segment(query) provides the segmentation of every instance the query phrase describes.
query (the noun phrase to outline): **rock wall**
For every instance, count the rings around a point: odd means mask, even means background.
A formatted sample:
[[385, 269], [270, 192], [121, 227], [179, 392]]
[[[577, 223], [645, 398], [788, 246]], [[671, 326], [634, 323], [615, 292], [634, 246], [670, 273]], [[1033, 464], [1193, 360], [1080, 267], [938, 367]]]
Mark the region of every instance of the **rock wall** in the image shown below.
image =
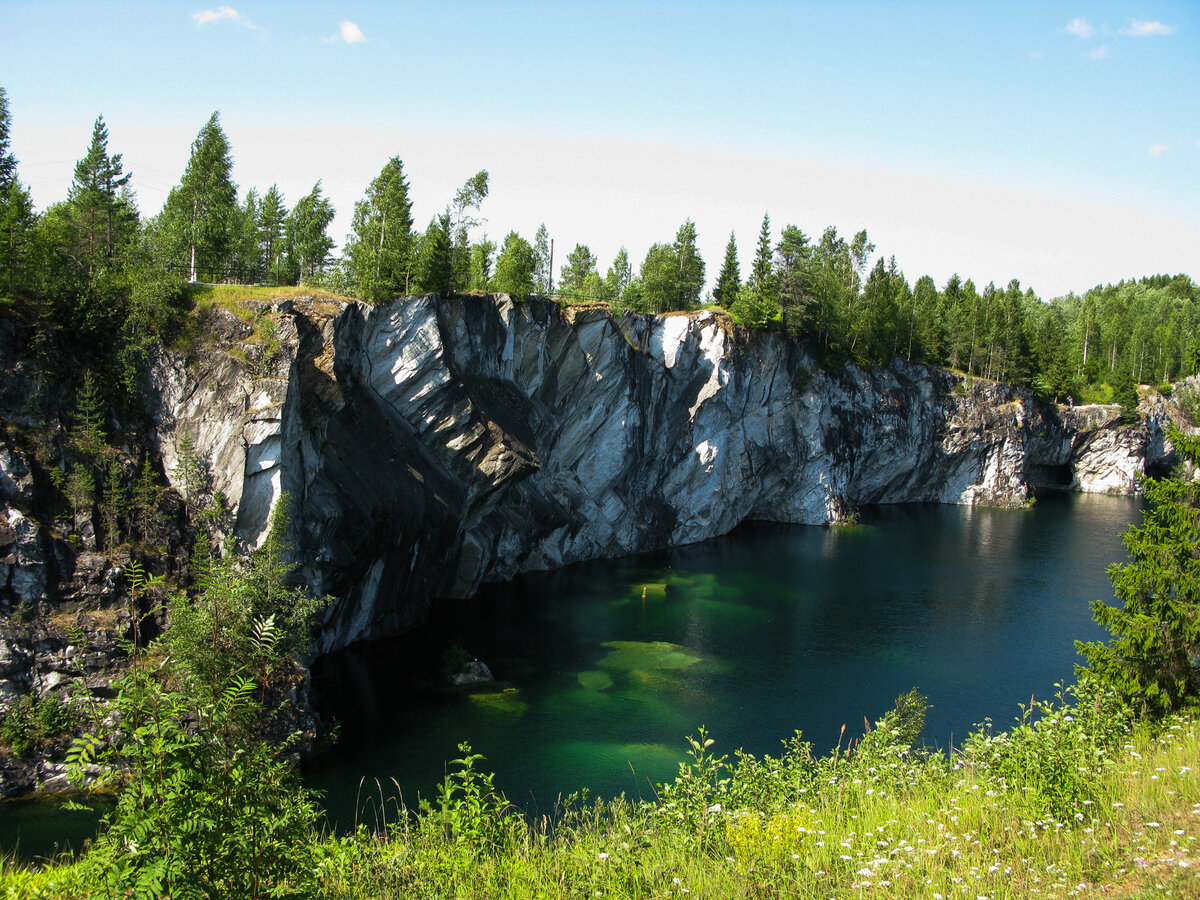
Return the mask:
[[406, 629], [422, 619], [432, 598], [470, 595], [482, 582], [571, 563], [697, 541], [722, 534], [748, 518], [817, 525], [834, 522], [859, 505], [923, 501], [1020, 507], [1041, 487], [1132, 493], [1139, 472], [1169, 461], [1160, 402], [1138, 426], [1122, 426], [1116, 407], [1063, 409], [1039, 402], [1029, 392], [896, 361], [886, 368], [822, 372], [798, 345], [779, 334], [738, 330], [722, 313], [702, 312], [654, 317], [491, 297], [426, 297], [373, 306], [287, 301], [276, 306], [278, 348], [271, 354], [245, 352], [246, 326], [231, 316], [216, 328], [217, 345], [189, 362], [164, 357], [153, 376], [153, 413], [166, 469], [171, 474], [184, 430], [207, 452], [215, 484], [236, 507], [236, 533], [252, 545], [264, 537], [270, 508], [282, 490], [292, 495], [293, 538], [304, 576], [314, 589], [336, 598], [319, 642], [321, 651]]

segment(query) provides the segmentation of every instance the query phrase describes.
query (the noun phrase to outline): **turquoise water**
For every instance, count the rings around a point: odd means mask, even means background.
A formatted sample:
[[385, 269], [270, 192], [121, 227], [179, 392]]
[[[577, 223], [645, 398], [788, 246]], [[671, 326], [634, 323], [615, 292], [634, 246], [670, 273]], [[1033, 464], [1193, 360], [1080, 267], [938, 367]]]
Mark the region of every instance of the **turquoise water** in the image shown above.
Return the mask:
[[[1045, 499], [1031, 512], [925, 505], [865, 510], [861, 525], [844, 529], [751, 524], [724, 538], [671, 551], [583, 565], [489, 587], [471, 601], [451, 604], [417, 634], [361, 646], [322, 660], [314, 669], [316, 698], [341, 725], [341, 743], [307, 771], [308, 782], [324, 792], [330, 820], [339, 828], [394, 817], [398, 791], [409, 805], [432, 795], [459, 743], [468, 740], [511, 800], [533, 812], [550, 812], [557, 796], [584, 788], [601, 795], [653, 796], [654, 784], [674, 777], [687, 734], [705, 724], [721, 751], [776, 752], [797, 728], [822, 750], [884, 714], [896, 696], [915, 686], [931, 698], [925, 740], [940, 747], [959, 742], [986, 716], [1005, 727], [1031, 695], [1050, 696], [1055, 682], [1073, 678], [1074, 640], [1104, 637], [1091, 618], [1088, 601], [1113, 597], [1104, 569], [1125, 556], [1119, 534], [1139, 517], [1139, 500], [1066, 494]], [[440, 683], [441, 656], [455, 643], [489, 664], [500, 683], [487, 689], [451, 689]]]
[[[314, 697], [341, 726], [341, 743], [306, 770], [307, 783], [324, 792], [329, 819], [338, 828], [395, 818], [398, 793], [410, 804], [433, 794], [460, 742], [469, 741], [512, 801], [534, 812], [550, 812], [558, 795], [587, 788], [594, 794], [652, 797], [655, 783], [674, 777], [686, 736], [703, 723], [721, 751], [774, 752], [798, 728], [822, 750], [837, 744], [843, 723], [851, 735], [884, 713], [897, 695], [917, 686], [932, 702], [925, 739], [941, 747], [961, 740], [985, 715], [1004, 727], [1033, 693], [1044, 698], [1074, 673], [1074, 640], [1104, 637], [1091, 618], [1088, 601], [1113, 597], [1104, 569], [1125, 556], [1119, 534], [1140, 516], [1138, 500], [1067, 494], [1045, 499], [1032, 511], [1003, 511], [927, 505], [866, 509], [861, 526], [846, 529], [750, 524], [730, 536], [668, 552], [589, 564], [489, 587], [473, 600], [442, 606], [440, 615], [415, 634], [361, 645], [320, 661], [314, 668]], [[38, 856], [82, 841], [92, 819], [43, 801], [0, 803], [0, 848]], [[485, 661], [501, 681], [487, 690], [450, 689], [440, 676], [444, 651], [456, 643]]]

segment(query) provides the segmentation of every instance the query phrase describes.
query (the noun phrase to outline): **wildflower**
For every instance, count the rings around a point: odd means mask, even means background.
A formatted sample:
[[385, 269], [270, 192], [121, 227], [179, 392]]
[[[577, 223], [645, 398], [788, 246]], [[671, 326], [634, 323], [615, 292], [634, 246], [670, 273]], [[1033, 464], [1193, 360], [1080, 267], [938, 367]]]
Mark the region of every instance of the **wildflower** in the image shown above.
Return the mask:
[[609, 858], [609, 854], [606, 852], [600, 852], [597, 857], [601, 860], [605, 860]]

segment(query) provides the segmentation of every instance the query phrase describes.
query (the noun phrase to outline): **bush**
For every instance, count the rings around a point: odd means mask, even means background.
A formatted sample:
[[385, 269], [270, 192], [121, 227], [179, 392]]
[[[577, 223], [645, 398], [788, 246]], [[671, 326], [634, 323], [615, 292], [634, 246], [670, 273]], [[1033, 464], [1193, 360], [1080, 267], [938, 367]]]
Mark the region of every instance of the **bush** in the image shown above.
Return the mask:
[[23, 695], [0, 724], [0, 738], [19, 755], [23, 755], [35, 746], [52, 743], [72, 733], [81, 722], [80, 714], [73, 704], [59, 695], [51, 693], [40, 699], [33, 693]]

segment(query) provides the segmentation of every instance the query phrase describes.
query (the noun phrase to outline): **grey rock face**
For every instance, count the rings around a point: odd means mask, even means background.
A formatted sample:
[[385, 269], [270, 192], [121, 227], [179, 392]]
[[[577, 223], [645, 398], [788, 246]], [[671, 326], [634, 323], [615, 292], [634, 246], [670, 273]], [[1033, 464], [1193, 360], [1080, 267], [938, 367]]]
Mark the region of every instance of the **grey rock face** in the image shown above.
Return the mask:
[[255, 546], [266, 533], [270, 508], [283, 490], [292, 496], [293, 541], [309, 585], [336, 598], [320, 640], [321, 651], [403, 630], [422, 619], [432, 598], [470, 595], [483, 581], [718, 536], [749, 518], [812, 524], [833, 523], [858, 505], [917, 501], [1022, 506], [1037, 487], [1132, 492], [1149, 455], [1157, 465], [1171, 455], [1160, 433], [1165, 410], [1152, 409], [1148, 425], [1122, 427], [1114, 406], [1061, 411], [1024, 391], [899, 362], [873, 370], [820, 371], [799, 346], [779, 334], [744, 332], [719, 313], [703, 312], [653, 317], [492, 297], [427, 297], [371, 306], [296, 301], [279, 310], [280, 352], [266, 364], [212, 349], [191, 366], [164, 358], [155, 373], [159, 438], [169, 474], [185, 428], [208, 455], [215, 483], [236, 507], [238, 537]]

